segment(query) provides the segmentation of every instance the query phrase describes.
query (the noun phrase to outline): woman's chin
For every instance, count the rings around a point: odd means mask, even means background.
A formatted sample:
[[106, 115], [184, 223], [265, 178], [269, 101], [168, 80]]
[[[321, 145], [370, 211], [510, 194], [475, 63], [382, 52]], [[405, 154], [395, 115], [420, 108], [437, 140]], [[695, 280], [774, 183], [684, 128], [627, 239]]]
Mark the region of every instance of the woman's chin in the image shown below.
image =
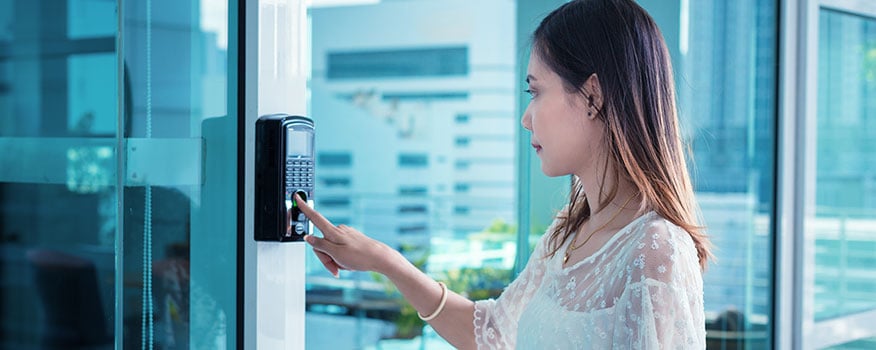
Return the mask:
[[548, 167], [545, 166], [543, 162], [542, 163], [541, 169], [544, 174], [549, 177], [556, 177], [565, 175], [567, 175], [557, 171], [556, 169], [552, 169]]

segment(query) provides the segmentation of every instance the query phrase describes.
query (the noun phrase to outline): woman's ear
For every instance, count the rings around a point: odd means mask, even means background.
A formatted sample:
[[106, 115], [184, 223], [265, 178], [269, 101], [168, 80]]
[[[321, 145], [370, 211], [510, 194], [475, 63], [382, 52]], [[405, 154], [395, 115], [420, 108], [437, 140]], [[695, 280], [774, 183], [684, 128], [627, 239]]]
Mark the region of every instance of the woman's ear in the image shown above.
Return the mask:
[[594, 118], [603, 110], [603, 95], [597, 74], [593, 73], [583, 84], [583, 90], [587, 104], [588, 114], [589, 118]]

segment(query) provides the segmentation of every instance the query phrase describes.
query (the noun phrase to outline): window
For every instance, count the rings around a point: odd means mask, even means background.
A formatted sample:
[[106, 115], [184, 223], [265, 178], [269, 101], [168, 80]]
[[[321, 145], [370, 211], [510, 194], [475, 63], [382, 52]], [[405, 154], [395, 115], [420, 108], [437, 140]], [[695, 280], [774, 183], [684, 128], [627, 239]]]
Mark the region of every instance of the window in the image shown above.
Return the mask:
[[407, 235], [416, 234], [423, 234], [427, 233], [427, 229], [428, 229], [427, 225], [421, 224], [411, 224], [407, 225], [399, 226], [398, 230], [399, 234]]
[[344, 197], [323, 197], [318, 200], [319, 205], [323, 208], [336, 208], [340, 207], [345, 208], [351, 206], [351, 199]]
[[328, 70], [327, 79], [366, 79], [408, 77], [412, 78], [436, 76], [467, 76], [469, 69], [467, 47], [449, 47], [447, 48], [416, 48], [393, 50], [376, 50], [345, 52], [329, 52], [327, 59]]
[[422, 92], [413, 93], [399, 92], [385, 92], [381, 95], [382, 100], [390, 102], [409, 101], [418, 101], [443, 100], [466, 100], [470, 95], [466, 92], [457, 92], [453, 91], [441, 92], [434, 92], [424, 91]]
[[323, 186], [329, 188], [347, 188], [351, 186], [351, 179], [348, 177], [331, 177], [327, 176], [325, 177], [321, 177], [320, 180]]
[[398, 157], [398, 163], [400, 168], [418, 168], [427, 167], [429, 163], [428, 160], [428, 155], [422, 154], [400, 154]]
[[[507, 229], [501, 240], [481, 234], [495, 222], [516, 223], [513, 204], [517, 183], [514, 179], [514, 133], [520, 122], [514, 111], [516, 91], [515, 1], [420, 0], [416, 1], [382, 1], [373, 5], [312, 7], [310, 11], [312, 76], [309, 82], [310, 110], [321, 133], [319, 148], [333, 152], [320, 154], [316, 175], [353, 179], [345, 188], [326, 189], [314, 198], [327, 219], [349, 218], [350, 225], [402, 252], [411, 262], [455, 291], [495, 297], [501, 289], [492, 286], [509, 284], [514, 259], [515, 225], [495, 226]], [[315, 257], [307, 258], [308, 304], [318, 303], [323, 306], [307, 311], [307, 347], [333, 349], [368, 348], [396, 349], [411, 347], [436, 349], [450, 346], [421, 322], [383, 278], [372, 274], [342, 271], [340, 281], [329, 277]], [[456, 184], [473, 179], [496, 184], [485, 191], [457, 195]], [[469, 135], [488, 132], [504, 141], [506, 147], [480, 148]], [[477, 215], [461, 215], [455, 208], [477, 206]], [[467, 122], [472, 111], [486, 115], [475, 124]], [[470, 277], [486, 269], [492, 273], [474, 283]], [[326, 337], [327, 329], [356, 337]], [[345, 306], [344, 313], [332, 313], [327, 305]], [[459, 163], [472, 164], [468, 167], [456, 167]]]
[[428, 213], [428, 207], [425, 205], [403, 205], [398, 207], [398, 214], [423, 214]]
[[318, 161], [317, 165], [321, 167], [350, 167], [352, 164], [352, 155], [348, 153], [336, 153], [320, 152], [317, 157]]
[[[454, 268], [452, 254], [466, 248], [466, 239], [474, 232], [514, 231], [505, 242], [480, 242], [485, 247], [500, 247], [509, 244], [530, 244], [529, 232], [517, 233], [517, 225], [530, 228], [537, 239], [550, 222], [551, 209], [560, 209], [565, 199], [559, 193], [565, 184], [544, 181], [537, 160], [516, 161], [529, 155], [506, 150], [505, 144], [514, 145], [520, 117], [510, 107], [525, 99], [513, 94], [524, 66], [513, 60], [525, 49], [525, 40], [507, 36], [514, 31], [513, 17], [537, 18], [563, 2], [517, 1], [453, 2], [454, 6], [440, 6], [432, 0], [408, 2], [382, 2], [378, 5], [312, 10], [314, 73], [311, 83], [313, 115], [340, 116], [331, 109], [363, 112], [334, 122], [322, 122], [349, 139], [364, 137], [354, 131], [367, 125], [368, 139], [376, 144], [357, 148], [372, 165], [355, 172], [357, 182], [370, 176], [380, 178], [352, 187], [352, 220], [366, 227], [385, 227], [381, 240], [393, 246], [429, 247], [430, 255], [418, 261], [414, 254], [406, 255], [438, 279]], [[695, 160], [690, 165], [707, 230], [716, 246], [717, 264], [712, 264], [704, 276], [709, 347], [722, 348], [768, 348], [774, 318], [772, 313], [775, 182], [777, 98], [778, 1], [672, 1], [640, 0], [664, 32], [674, 65], [681, 123]], [[415, 50], [428, 46], [432, 38], [406, 33], [402, 40], [392, 28], [404, 28], [407, 20], [437, 22], [445, 15], [455, 20], [467, 13], [482, 14], [468, 26], [476, 36], [435, 28], [433, 36], [446, 35], [466, 44], [468, 69], [464, 75], [445, 76], [424, 74], [397, 79], [402, 68], [380, 68], [374, 73], [356, 73], [356, 79], [333, 78], [329, 53], [378, 52], [407, 43]], [[428, 223], [398, 215], [395, 200], [417, 198], [430, 210]], [[476, 266], [501, 266], [511, 272], [514, 262], [527, 261], [524, 255], [480, 260]], [[427, 169], [404, 185], [380, 167], [395, 164], [405, 172]], [[374, 329], [387, 326], [397, 333], [398, 319], [359, 319], [357, 325]], [[518, 218], [515, 197], [526, 203], [519, 203], [530, 216]], [[351, 18], [373, 18], [373, 22], [352, 25]], [[486, 64], [482, 49], [497, 46]], [[370, 277], [347, 276], [364, 284], [374, 282]], [[442, 99], [433, 96], [447, 96], [464, 92], [466, 98]], [[385, 348], [389, 342], [359, 339], [360, 344], [380, 343]], [[513, 190], [522, 182], [525, 186], [519, 198]], [[402, 91], [410, 98], [385, 98]], [[425, 330], [424, 345], [435, 335]], [[494, 75], [505, 77], [507, 82], [487, 78]], [[386, 187], [392, 194], [374, 196]], [[334, 96], [361, 96], [341, 100]], [[369, 147], [380, 152], [366, 152]]]
[[405, 186], [400, 188], [398, 192], [400, 196], [426, 196], [428, 193], [428, 188], [423, 186]]
[[[807, 218], [807, 238], [814, 240], [814, 271], [807, 272], [814, 275], [812, 308], [815, 326], [811, 341], [817, 348], [848, 349], [875, 348], [876, 344], [871, 324], [876, 318], [876, 166], [876, 52], [876, 18], [852, 13], [853, 8], [841, 11], [822, 6], [818, 18], [818, 44], [816, 138], [814, 159], [815, 169], [814, 215]], [[849, 326], [835, 327], [840, 322], [846, 322]]]

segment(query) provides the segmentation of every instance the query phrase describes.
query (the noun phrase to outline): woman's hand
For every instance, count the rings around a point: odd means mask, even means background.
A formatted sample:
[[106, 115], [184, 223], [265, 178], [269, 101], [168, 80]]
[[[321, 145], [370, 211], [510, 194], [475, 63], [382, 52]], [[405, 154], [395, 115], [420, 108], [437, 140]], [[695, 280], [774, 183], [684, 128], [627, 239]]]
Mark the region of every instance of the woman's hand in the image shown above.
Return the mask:
[[335, 225], [309, 206], [295, 194], [294, 199], [301, 211], [323, 234], [323, 239], [312, 235], [305, 236], [304, 240], [312, 246], [317, 256], [327, 270], [337, 277], [339, 270], [378, 271], [392, 255], [388, 253], [395, 252], [384, 244], [368, 237], [354, 228], [344, 225]]

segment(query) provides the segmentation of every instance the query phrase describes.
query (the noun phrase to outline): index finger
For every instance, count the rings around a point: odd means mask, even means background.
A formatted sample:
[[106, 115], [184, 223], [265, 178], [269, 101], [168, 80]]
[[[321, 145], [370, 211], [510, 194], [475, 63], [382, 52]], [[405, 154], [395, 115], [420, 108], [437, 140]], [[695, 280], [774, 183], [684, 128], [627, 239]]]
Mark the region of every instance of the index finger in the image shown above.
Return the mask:
[[313, 209], [304, 201], [296, 194], [293, 194], [295, 202], [303, 214], [318, 228], [325, 236], [326, 234], [330, 235], [332, 234], [331, 229], [334, 229], [335, 226], [327, 219], [318, 212]]

